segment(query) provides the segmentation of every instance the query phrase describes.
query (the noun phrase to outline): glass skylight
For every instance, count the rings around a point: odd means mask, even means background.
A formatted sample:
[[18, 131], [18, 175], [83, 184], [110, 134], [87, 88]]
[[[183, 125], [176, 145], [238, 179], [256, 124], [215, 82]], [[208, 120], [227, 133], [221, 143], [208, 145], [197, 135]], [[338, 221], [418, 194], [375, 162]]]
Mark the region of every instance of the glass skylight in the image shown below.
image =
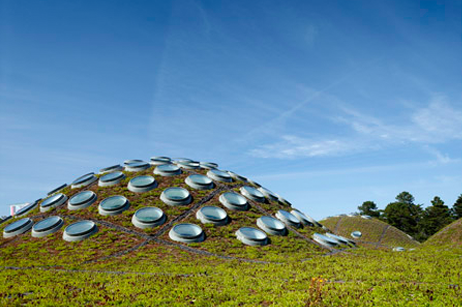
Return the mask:
[[150, 167], [151, 167], [149, 163], [143, 161], [139, 161], [137, 162], [133, 162], [125, 165], [125, 171], [132, 172], [138, 172], [149, 168]]
[[124, 165], [132, 164], [133, 163], [144, 162], [143, 160], [139, 159], [128, 159], [130, 160], [125, 160], [124, 163]]
[[307, 215], [299, 210], [294, 208], [290, 213], [292, 214], [299, 219], [300, 222], [304, 225], [310, 226], [314, 226], [318, 224], [313, 218]]
[[218, 168], [218, 164], [210, 162], [200, 162], [200, 167], [207, 169], [214, 169]]
[[354, 231], [351, 233], [351, 237], [356, 238], [354, 239], [358, 239], [361, 238], [362, 234], [360, 231]]
[[4, 228], [3, 235], [4, 238], [8, 238], [13, 237], [17, 235], [22, 234], [26, 232], [32, 228], [33, 222], [30, 218], [25, 218], [18, 220], [8, 225]]
[[105, 168], [100, 169], [100, 174], [106, 173], [109, 172], [119, 171], [123, 170], [123, 167], [122, 166], [117, 164], [117, 165], [110, 166]]
[[202, 175], [198, 174], [194, 174], [189, 176], [185, 179], [186, 184], [191, 187], [195, 189], [204, 190], [212, 189], [214, 186], [213, 182], [209, 177]]
[[262, 231], [258, 229], [251, 227], [243, 227], [236, 231], [236, 233], [237, 239], [247, 245], [264, 245], [268, 244], [268, 238], [266, 234]]
[[212, 179], [215, 180], [223, 182], [232, 182], [233, 180], [231, 176], [226, 172], [219, 170], [215, 169], [211, 169], [207, 172], [207, 176]]
[[287, 225], [290, 226], [298, 228], [300, 227], [300, 222], [297, 217], [290, 213], [284, 210], [279, 210], [275, 215], [277, 218]]
[[227, 172], [233, 179], [237, 181], [246, 182], [248, 181], [246, 177], [239, 175], [231, 171], [227, 171]]
[[192, 202], [192, 198], [188, 190], [178, 187], [170, 187], [172, 188], [168, 188], [161, 193], [160, 199], [165, 203], [168, 205], [174, 206], [187, 205]]
[[27, 214], [38, 206], [38, 201], [34, 201], [36, 202], [31, 203], [26, 206], [25, 206], [20, 209], [15, 213], [15, 217], [19, 217]]
[[43, 237], [56, 232], [62, 227], [64, 223], [63, 219], [57, 216], [53, 216], [46, 218], [36, 223], [32, 228], [32, 236], [35, 237]]
[[94, 173], [92, 172], [79, 177], [72, 182], [71, 187], [72, 188], [77, 188], [81, 187], [86, 186], [94, 182], [98, 179], [95, 175], [94, 177]]
[[145, 208], [138, 209], [132, 217], [132, 223], [137, 227], [142, 229], [151, 228], [162, 224], [166, 221], [166, 217], [162, 210], [156, 207], [143, 207]]
[[146, 175], [147, 176], [139, 176], [135, 177], [129, 181], [128, 186], [128, 190], [135, 192], [141, 193], [142, 192], [147, 192], [157, 187], [157, 183], [154, 177]]
[[98, 185], [102, 187], [115, 185], [119, 183], [121, 180], [125, 178], [125, 176], [123, 172], [119, 171], [115, 171], [115, 172], [108, 173], [100, 177], [98, 184]]
[[127, 198], [123, 197], [125, 196], [115, 195], [117, 196], [112, 196], [105, 199], [101, 201], [99, 205], [98, 210], [101, 215], [116, 215], [121, 213], [129, 208], [130, 204]]
[[63, 184], [61, 185], [47, 193], [47, 195], [51, 195], [63, 189], [68, 186], [67, 184]]
[[287, 234], [287, 230], [285, 224], [278, 220], [272, 217], [268, 216], [263, 216], [259, 218], [258, 218], [256, 224], [257, 222], [257, 226], [269, 234], [276, 235], [285, 235]]
[[282, 197], [280, 196], [278, 196], [278, 202], [282, 204], [283, 205], [287, 206], [292, 207], [292, 204], [288, 201]]
[[219, 201], [227, 208], [233, 210], [248, 210], [249, 205], [246, 198], [239, 194], [234, 192], [226, 192], [221, 195], [220, 194]]
[[324, 246], [329, 247], [334, 247], [338, 245], [339, 243], [337, 240], [330, 238], [324, 235], [318, 233], [314, 233], [313, 236], [312, 236], [315, 241]]
[[265, 198], [263, 194], [263, 193], [252, 187], [248, 186], [244, 186], [240, 188], [240, 190], [241, 194], [250, 199], [255, 201], [264, 203], [265, 202]]
[[76, 241], [80, 241], [85, 239], [96, 233], [98, 229], [96, 225], [93, 221], [88, 220], [84, 220], [71, 224], [65, 228], [63, 235], [63, 240], [71, 242]]
[[150, 161], [151, 165], [156, 165], [169, 164], [171, 163], [171, 159], [169, 157], [161, 156], [153, 156], [155, 157], [151, 157]]
[[63, 204], [67, 201], [68, 197], [64, 194], [63, 193], [59, 193], [47, 198], [42, 202], [40, 206], [40, 210], [41, 212], [45, 212], [50, 210]]
[[269, 190], [263, 187], [259, 187], [258, 190], [265, 196], [269, 199], [273, 201], [276, 201], [278, 198], [276, 194]]
[[69, 199], [68, 204], [68, 209], [71, 210], [77, 210], [87, 208], [97, 200], [97, 196], [94, 192], [90, 191], [83, 191], [76, 194]]
[[349, 240], [343, 237], [330, 233], [325, 233], [325, 235], [335, 240], [336, 240], [342, 244], [348, 245], [349, 244]]
[[174, 164], [165, 164], [161, 165], [158, 165], [154, 170], [154, 174], [157, 174], [163, 176], [173, 176], [181, 174], [182, 172], [179, 166], [178, 166]]
[[217, 225], [223, 225], [227, 223], [228, 221], [228, 216], [225, 210], [222, 209], [218, 207], [212, 206], [205, 206], [198, 210], [196, 214], [196, 218], [200, 220], [203, 224], [209, 223]]
[[202, 229], [198, 226], [194, 224], [185, 223], [179, 224], [174, 226], [169, 232], [169, 236], [172, 240], [181, 242], [185, 243], [200, 242], [204, 241], [205, 235]]
[[187, 169], [198, 169], [200, 166], [199, 162], [191, 161], [177, 161], [176, 164], [182, 168]]
[[405, 250], [405, 248], [401, 247], [395, 247], [394, 246], [393, 251], [400, 252], [404, 252]]
[[252, 185], [257, 187], [258, 188], [262, 186], [258, 183], [252, 180], [247, 178], [247, 182]]

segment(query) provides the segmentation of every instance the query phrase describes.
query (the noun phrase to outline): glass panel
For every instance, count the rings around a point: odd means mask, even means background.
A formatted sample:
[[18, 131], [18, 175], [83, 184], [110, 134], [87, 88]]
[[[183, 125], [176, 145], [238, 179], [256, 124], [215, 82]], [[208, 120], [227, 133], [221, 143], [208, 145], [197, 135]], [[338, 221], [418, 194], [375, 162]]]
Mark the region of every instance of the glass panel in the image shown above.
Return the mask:
[[263, 216], [262, 215], [261, 220], [264, 224], [270, 228], [275, 229], [281, 230], [285, 228], [285, 226], [283, 223], [276, 219], [272, 217], [267, 216]]
[[143, 187], [151, 185], [155, 182], [155, 179], [151, 176], [139, 176], [130, 180], [130, 184], [134, 186], [141, 187]]
[[87, 221], [80, 221], [70, 225], [65, 229], [65, 231], [68, 235], [75, 236], [84, 234], [89, 232], [93, 229], [95, 225], [94, 222], [86, 220]]
[[234, 205], [241, 206], [245, 205], [247, 202], [247, 200], [242, 196], [236, 193], [232, 192], [227, 192], [223, 194], [224, 198], [230, 203]]
[[210, 206], [206, 206], [202, 208], [201, 207], [200, 211], [203, 216], [208, 219], [213, 220], [219, 221], [225, 219], [227, 215], [227, 213], [222, 209], [218, 207]]
[[279, 213], [288, 220], [294, 223], [300, 223], [300, 221], [292, 214], [284, 210], [279, 210]]
[[95, 193], [91, 191], [83, 191], [73, 196], [69, 201], [70, 204], [73, 205], [81, 204], [86, 202], [90, 200], [94, 197]]
[[100, 181], [102, 181], [104, 182], [116, 180], [124, 176], [124, 174], [122, 172], [119, 171], [115, 172], [109, 173], [100, 177]]
[[183, 188], [173, 187], [165, 190], [164, 193], [167, 198], [173, 200], [182, 200], [186, 199], [189, 195], [189, 192], [185, 189]]
[[198, 226], [193, 224], [181, 224], [174, 226], [173, 230], [178, 236], [186, 238], [189, 237], [194, 237], [198, 236], [202, 233], [202, 229]]
[[92, 173], [88, 173], [90, 174], [83, 175], [83, 176], [76, 179], [73, 183], [73, 185], [79, 184], [89, 180], [94, 177], [94, 174]]
[[160, 219], [163, 215], [163, 213], [161, 209], [154, 207], [146, 207], [138, 210], [135, 214], [136, 219], [140, 221], [141, 222], [147, 223], [151, 223], [156, 221]]
[[213, 181], [209, 178], [203, 175], [198, 175], [194, 174], [189, 176], [190, 180], [195, 183], [201, 185], [210, 185], [212, 182]]
[[211, 169], [210, 172], [216, 175], [216, 176], [228, 179], [232, 178], [231, 177], [228, 173], [218, 170], [214, 169]]
[[258, 198], [264, 198], [264, 196], [261, 192], [256, 189], [252, 187], [246, 186], [244, 186], [243, 189], [251, 195], [252, 195]]
[[127, 203], [127, 199], [123, 196], [113, 196], [105, 199], [100, 203], [101, 208], [102, 208], [105, 210], [111, 211], [116, 210], [121, 208]]
[[175, 172], [179, 170], [179, 167], [177, 165], [171, 164], [164, 164], [156, 167], [159, 171], [168, 172]]
[[34, 231], [40, 232], [41, 231], [45, 231], [51, 229], [59, 224], [62, 220], [61, 218], [56, 216], [52, 216], [52, 217], [47, 218], [37, 223], [33, 226]]
[[54, 203], [55, 203], [61, 199], [61, 198], [65, 196], [61, 193], [57, 194], [48, 198], [44, 201], [43, 201], [41, 205], [42, 207], [46, 207], [52, 205]]
[[256, 240], [263, 240], [267, 238], [266, 234], [263, 232], [255, 228], [249, 227], [243, 227], [239, 229], [239, 230], [242, 235], [249, 239]]
[[31, 222], [32, 221], [28, 218], [26, 218], [16, 221], [9, 225], [4, 228], [4, 231], [7, 232], [12, 232], [22, 228]]

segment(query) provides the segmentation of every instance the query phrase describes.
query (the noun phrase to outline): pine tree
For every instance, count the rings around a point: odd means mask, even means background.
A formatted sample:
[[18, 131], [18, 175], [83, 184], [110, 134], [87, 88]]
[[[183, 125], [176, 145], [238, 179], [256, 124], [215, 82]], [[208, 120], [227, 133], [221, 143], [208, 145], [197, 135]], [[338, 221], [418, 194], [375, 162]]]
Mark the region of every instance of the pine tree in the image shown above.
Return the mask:
[[432, 205], [426, 208], [421, 222], [419, 224], [420, 228], [425, 236], [427, 238], [437, 232], [444, 227], [452, 222], [451, 211], [438, 196], [435, 196], [433, 200], [431, 201]]
[[462, 194], [461, 194], [456, 201], [453, 206], [452, 211], [451, 209], [454, 218], [457, 219], [458, 219], [462, 218]]
[[378, 211], [378, 208], [376, 204], [372, 201], [366, 201], [360, 206], [358, 206], [359, 214], [362, 215], [368, 215], [372, 217], [380, 217], [380, 211]]

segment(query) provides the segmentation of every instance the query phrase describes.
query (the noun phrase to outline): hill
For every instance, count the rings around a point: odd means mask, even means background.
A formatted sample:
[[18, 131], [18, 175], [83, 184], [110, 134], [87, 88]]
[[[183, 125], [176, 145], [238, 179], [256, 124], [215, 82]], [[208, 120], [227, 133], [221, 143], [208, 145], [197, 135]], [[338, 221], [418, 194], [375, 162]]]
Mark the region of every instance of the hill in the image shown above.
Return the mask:
[[455, 248], [462, 249], [462, 219], [459, 219], [442, 229], [432, 236], [426, 241], [423, 244], [423, 248], [434, 247], [440, 247]]

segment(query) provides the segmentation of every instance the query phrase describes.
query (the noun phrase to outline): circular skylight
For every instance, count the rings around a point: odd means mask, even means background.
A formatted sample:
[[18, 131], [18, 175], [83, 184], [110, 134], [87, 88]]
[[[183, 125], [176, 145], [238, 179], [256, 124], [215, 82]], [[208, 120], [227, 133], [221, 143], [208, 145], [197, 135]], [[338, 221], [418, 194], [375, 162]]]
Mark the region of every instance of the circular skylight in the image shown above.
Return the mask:
[[166, 217], [162, 210], [156, 207], [143, 207], [145, 208], [138, 209], [132, 217], [132, 223], [137, 227], [142, 229], [151, 228], [162, 224], [166, 221]]
[[25, 206], [20, 209], [15, 213], [15, 217], [19, 217], [27, 214], [35, 208], [37, 207], [38, 203], [38, 201], [31, 203]]
[[117, 196], [113, 196], [103, 199], [99, 205], [98, 210], [101, 215], [116, 215], [121, 213], [129, 208], [130, 204], [127, 198], [123, 197], [125, 196], [115, 195]]
[[136, 161], [138, 162], [133, 162], [125, 165], [125, 171], [132, 172], [138, 172], [149, 168], [150, 166], [150, 164], [146, 162], [142, 161]]
[[405, 248], [401, 247], [395, 247], [394, 246], [393, 251], [402, 252], [406, 251], [405, 250]]
[[63, 184], [61, 185], [47, 193], [47, 195], [51, 195], [63, 189], [68, 186], [67, 184]]
[[200, 242], [204, 241], [205, 235], [202, 229], [198, 226], [194, 224], [185, 223], [183, 224], [179, 224], [174, 226], [169, 232], [169, 236], [172, 240], [181, 242], [185, 243]]
[[128, 190], [135, 192], [141, 193], [142, 192], [147, 192], [157, 187], [157, 183], [154, 177], [146, 175], [147, 176], [139, 176], [135, 177], [129, 181], [128, 186]]
[[196, 169], [200, 167], [200, 166], [199, 162], [191, 161], [177, 161], [176, 164], [182, 168], [187, 169]]
[[236, 233], [237, 239], [247, 245], [264, 245], [268, 244], [268, 238], [266, 234], [262, 231], [258, 229], [251, 227], [243, 227], [236, 231]]
[[173, 158], [172, 160], [176, 162], [194, 162], [194, 160], [187, 158]]
[[259, 202], [265, 202], [265, 198], [263, 194], [263, 193], [252, 187], [248, 186], [244, 186], [240, 188], [240, 190], [241, 194], [252, 200]]
[[51, 216], [33, 225], [32, 230], [32, 236], [35, 237], [43, 237], [56, 232], [62, 227], [64, 223], [63, 219], [57, 216]]
[[288, 201], [280, 196], [278, 196], [278, 202], [282, 204], [283, 205], [287, 206], [292, 207], [292, 204]]
[[160, 197], [162, 201], [168, 205], [174, 206], [187, 205], [191, 203], [192, 199], [190, 194], [189, 191], [183, 188], [177, 187], [170, 187], [172, 188], [168, 188], [162, 192]]
[[290, 226], [298, 228], [300, 227], [300, 222], [297, 217], [287, 211], [283, 210], [279, 210], [275, 215], [277, 218], [287, 225]]
[[342, 244], [348, 245], [349, 244], [349, 240], [343, 237], [330, 233], [325, 233], [325, 235], [335, 240], [336, 240]]
[[71, 187], [72, 188], [77, 188], [81, 187], [86, 186], [94, 182], [98, 179], [95, 175], [94, 177], [94, 173], [89, 173], [79, 177], [72, 182]]
[[258, 188], [262, 186], [258, 183], [250, 179], [247, 179], [247, 182], [252, 185], [256, 186]]
[[83, 240], [89, 237], [98, 231], [98, 229], [96, 225], [93, 221], [88, 220], [84, 220], [71, 224], [65, 228], [63, 235], [63, 239], [70, 242]]
[[40, 210], [41, 212], [45, 212], [51, 210], [51, 209], [59, 206], [66, 202], [68, 198], [65, 194], [59, 193], [48, 198], [43, 201], [40, 206]]
[[143, 160], [139, 159], [128, 159], [130, 160], [125, 160], [124, 163], [124, 165], [132, 164], [133, 163], [144, 162]]
[[90, 191], [83, 191], [76, 194], [69, 199], [68, 204], [68, 209], [71, 210], [77, 210], [89, 207], [92, 204], [97, 200], [97, 196], [94, 192]]
[[351, 237], [356, 238], [354, 239], [358, 239], [361, 238], [362, 234], [360, 231], [354, 231], [351, 233]]
[[269, 190], [263, 187], [259, 187], [258, 190], [265, 196], [269, 199], [275, 201], [279, 198], [278, 197], [276, 194]]
[[100, 177], [98, 184], [99, 186], [103, 187], [107, 186], [111, 186], [117, 184], [123, 179], [125, 178], [125, 176], [123, 172], [119, 171], [115, 171], [115, 172], [108, 173]]
[[186, 184], [191, 187], [195, 189], [204, 190], [212, 189], [214, 186], [213, 182], [209, 177], [202, 175], [196, 174], [195, 174], [188, 176], [185, 180]]
[[154, 170], [154, 174], [157, 174], [163, 176], [173, 176], [181, 174], [182, 172], [179, 166], [178, 166], [174, 164], [165, 164], [161, 165], [158, 165]]
[[324, 246], [329, 247], [333, 247], [337, 246], [339, 242], [338, 241], [321, 234], [317, 233], [314, 233], [313, 236], [312, 236], [315, 241]]
[[207, 169], [214, 169], [218, 168], [218, 164], [210, 162], [200, 162], [200, 167]]
[[243, 176], [237, 174], [231, 171], [227, 171], [228, 174], [235, 180], [243, 182], [247, 182], [247, 178]]
[[105, 168], [100, 169], [100, 174], [106, 173], [109, 172], [119, 171], [123, 170], [123, 167], [117, 164], [117, 165], [110, 166]]
[[223, 205], [229, 209], [234, 210], [247, 210], [249, 206], [249, 205], [246, 198], [239, 194], [234, 192], [226, 192], [221, 195], [220, 194], [219, 200]]
[[226, 172], [215, 169], [211, 169], [207, 172], [207, 176], [214, 180], [215, 180], [223, 182], [232, 182], [233, 180], [231, 176]]
[[30, 218], [23, 218], [8, 225], [4, 228], [3, 235], [4, 238], [9, 238], [26, 232], [32, 228], [33, 222]]
[[318, 224], [313, 218], [309, 216], [297, 209], [293, 209], [290, 213], [292, 214], [299, 219], [300, 222], [304, 225], [310, 226], [314, 226]]
[[212, 206], [205, 206], [198, 210], [196, 214], [196, 218], [200, 220], [203, 224], [209, 223], [217, 225], [223, 225], [227, 223], [228, 221], [228, 216], [225, 210], [222, 209], [218, 207]]
[[150, 161], [151, 165], [156, 165], [169, 164], [171, 163], [171, 159], [169, 157], [161, 156], [153, 156], [155, 157], [151, 157]]
[[361, 218], [366, 219], [372, 219], [372, 217], [368, 215], [361, 215]]
[[269, 234], [276, 235], [283, 235], [287, 234], [287, 230], [285, 224], [278, 220], [272, 217], [268, 216], [263, 216], [259, 218], [258, 218], [256, 224], [257, 222], [257, 226]]

